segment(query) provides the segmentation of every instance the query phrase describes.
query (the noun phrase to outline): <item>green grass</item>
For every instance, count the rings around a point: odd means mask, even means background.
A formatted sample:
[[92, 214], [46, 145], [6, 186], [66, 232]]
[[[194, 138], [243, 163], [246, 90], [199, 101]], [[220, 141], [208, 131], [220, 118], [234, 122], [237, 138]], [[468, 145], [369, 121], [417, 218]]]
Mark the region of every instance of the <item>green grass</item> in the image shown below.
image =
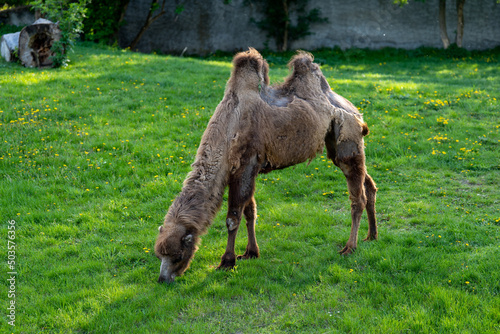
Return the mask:
[[[172, 285], [156, 284], [160, 263], [152, 253], [158, 227], [189, 170], [204, 128], [221, 98], [231, 67], [228, 54], [202, 59], [140, 54], [89, 45], [78, 45], [68, 68], [37, 70], [0, 62], [0, 199], [2, 279], [1, 333], [237, 333], [492, 333], [500, 331], [500, 135], [500, 73], [498, 52], [468, 53], [459, 57], [434, 50], [399, 51], [323, 50], [314, 53], [333, 89], [353, 102], [363, 113], [371, 132], [366, 139], [367, 167], [379, 187], [377, 207], [380, 240], [361, 244], [351, 257], [338, 256], [350, 232], [350, 208], [344, 176], [322, 155], [308, 164], [260, 176], [257, 183], [258, 221], [256, 229], [262, 258], [238, 263], [235, 269], [227, 272], [214, 270], [226, 246], [225, 205], [204, 238], [189, 270]], [[7, 243], [9, 221], [15, 221], [16, 327], [7, 325], [8, 289]], [[280, 81], [288, 73], [285, 64], [290, 54], [265, 54], [271, 64], [271, 82]], [[242, 227], [237, 243], [238, 253], [244, 252], [246, 232]], [[359, 237], [366, 235], [367, 221], [364, 213]]]

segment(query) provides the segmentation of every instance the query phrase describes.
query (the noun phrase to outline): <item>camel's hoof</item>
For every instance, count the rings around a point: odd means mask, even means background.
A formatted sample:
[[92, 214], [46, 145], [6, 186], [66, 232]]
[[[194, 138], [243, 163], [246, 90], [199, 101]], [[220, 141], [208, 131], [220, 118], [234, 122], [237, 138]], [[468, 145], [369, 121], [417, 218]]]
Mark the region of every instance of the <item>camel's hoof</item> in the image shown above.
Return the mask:
[[257, 252], [247, 251], [242, 255], [237, 256], [238, 261], [239, 260], [243, 260], [257, 258], [259, 257], [259, 253]]
[[218, 267], [215, 269], [220, 270], [230, 270], [234, 268], [235, 264], [232, 264], [234, 265], [220, 263]]
[[217, 270], [228, 270], [233, 269], [236, 263], [236, 259], [235, 259], [234, 255], [231, 257], [227, 256], [223, 256], [219, 265], [217, 268]]
[[354, 253], [355, 249], [356, 248], [352, 248], [348, 246], [345, 246], [339, 253], [340, 255], [344, 255], [346, 256], [351, 254]]
[[369, 241], [377, 240], [378, 238], [378, 236], [376, 234], [374, 235], [369, 234], [365, 239], [363, 239], [364, 242]]

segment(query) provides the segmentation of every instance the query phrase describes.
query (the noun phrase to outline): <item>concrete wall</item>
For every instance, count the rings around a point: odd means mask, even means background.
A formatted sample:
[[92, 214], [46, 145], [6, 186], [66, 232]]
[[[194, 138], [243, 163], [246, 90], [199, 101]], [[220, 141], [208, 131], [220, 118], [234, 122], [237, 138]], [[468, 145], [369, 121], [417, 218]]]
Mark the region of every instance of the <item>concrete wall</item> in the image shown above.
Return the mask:
[[[321, 8], [321, 15], [329, 18], [329, 23], [312, 25], [314, 34], [291, 44], [290, 49], [316, 49], [321, 47], [362, 48], [373, 48], [392, 47], [412, 49], [422, 46], [442, 47], [439, 33], [438, 14], [438, 0], [410, 1], [409, 5], [401, 7], [393, 4], [393, 0], [310, 0], [310, 8]], [[137, 48], [144, 52], [159, 51], [167, 53], [180, 53], [187, 47], [187, 53], [206, 54], [217, 50], [230, 51], [245, 49], [250, 46], [262, 49], [267, 41], [266, 35], [250, 22], [251, 18], [260, 19], [256, 4], [244, 5], [244, 0], [233, 0], [226, 6], [222, 0], [176, 0], [167, 2], [166, 14], [156, 21], [144, 35]], [[494, 0], [467, 0], [464, 9], [465, 16], [464, 47], [468, 49], [484, 49], [500, 46], [500, 5]], [[120, 29], [119, 44], [124, 47], [129, 45], [145, 21], [151, 0], [131, 0], [125, 16], [126, 24]], [[454, 0], [447, 0], [447, 12], [448, 34], [452, 42], [455, 38], [456, 22], [457, 18]], [[185, 9], [179, 15], [175, 15], [175, 7], [182, 2]], [[274, 40], [269, 40], [269, 48], [275, 48]]]
[[[166, 14], [156, 21], [152, 25], [143, 37], [138, 46], [139, 51], [150, 52], [156, 50], [168, 53], [181, 53], [186, 46], [188, 53], [194, 53], [203, 54], [219, 50], [231, 51], [244, 48], [251, 45], [261, 49], [266, 39], [264, 34], [259, 31], [254, 25], [250, 23], [250, 18], [258, 15], [254, 8], [243, 5], [244, 0], [234, 0], [226, 6], [222, 0], [185, 0], [184, 5], [184, 11], [177, 16], [175, 12], [176, 4], [182, 1], [167, 1]], [[130, 0], [124, 20], [126, 24], [120, 29], [119, 40], [120, 45], [124, 47], [129, 45], [136, 35], [140, 28], [144, 24], [151, 1], [143, 0]]]
[[[307, 40], [297, 42], [297, 46], [313, 49], [325, 46], [329, 47], [337, 45], [343, 48], [370, 48], [393, 47], [411, 49], [423, 46], [442, 47], [439, 30], [438, 13], [438, 0], [410, 1], [408, 5], [401, 7], [394, 5], [392, 0], [356, 0], [352, 1], [332, 0], [315, 0], [313, 5], [322, 9], [323, 15], [328, 16], [331, 22], [327, 25], [320, 25], [314, 36]], [[465, 24], [463, 46], [468, 49], [483, 49], [492, 48], [500, 45], [500, 4], [496, 4], [494, 0], [467, 0], [465, 4], [464, 15]], [[457, 24], [457, 15], [454, 0], [447, 0], [447, 22], [449, 39], [454, 42]]]
[[[438, 12], [438, 0], [428, 0], [424, 3], [410, 0], [410, 4], [402, 7], [394, 5], [392, 0], [310, 0], [310, 8], [320, 8], [322, 16], [329, 17], [329, 23], [313, 25], [314, 34], [293, 43], [289, 49], [314, 49], [322, 47], [365, 48], [397, 47], [410, 49], [422, 46], [442, 47], [439, 35]], [[226, 6], [222, 0], [189, 0], [183, 1], [184, 10], [178, 15], [174, 14], [177, 1], [168, 1], [165, 15], [156, 21], [145, 34], [137, 48], [144, 52], [159, 51], [167, 53], [180, 53], [187, 47], [187, 53], [204, 54], [218, 50], [229, 51], [241, 50], [251, 46], [262, 49], [267, 41], [270, 48], [274, 48], [274, 41], [267, 38], [265, 34], [250, 22], [251, 18], [260, 19], [256, 4], [244, 5], [244, 0], [234, 0]], [[494, 0], [467, 0], [464, 9], [465, 16], [464, 47], [468, 49], [484, 49], [500, 46], [500, 5]], [[120, 46], [128, 46], [144, 23], [151, 0], [131, 0], [125, 18], [126, 23], [120, 31]], [[447, 12], [448, 34], [452, 42], [455, 36], [457, 18], [454, 0], [447, 0]]]

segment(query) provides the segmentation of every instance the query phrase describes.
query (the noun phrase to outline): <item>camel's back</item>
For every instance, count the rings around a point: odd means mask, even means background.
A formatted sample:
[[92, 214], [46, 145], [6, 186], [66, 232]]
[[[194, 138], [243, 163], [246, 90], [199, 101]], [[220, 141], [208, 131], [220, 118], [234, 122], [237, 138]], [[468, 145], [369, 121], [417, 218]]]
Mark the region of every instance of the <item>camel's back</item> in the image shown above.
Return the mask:
[[263, 107], [262, 120], [263, 125], [261, 130], [265, 132], [264, 141], [264, 147], [266, 159], [273, 169], [283, 168], [306, 161], [315, 157], [317, 153], [322, 151], [324, 144], [324, 138], [330, 123], [330, 117], [325, 114], [315, 112], [309, 103], [300, 99], [295, 99], [286, 107], [276, 107], [267, 105]]

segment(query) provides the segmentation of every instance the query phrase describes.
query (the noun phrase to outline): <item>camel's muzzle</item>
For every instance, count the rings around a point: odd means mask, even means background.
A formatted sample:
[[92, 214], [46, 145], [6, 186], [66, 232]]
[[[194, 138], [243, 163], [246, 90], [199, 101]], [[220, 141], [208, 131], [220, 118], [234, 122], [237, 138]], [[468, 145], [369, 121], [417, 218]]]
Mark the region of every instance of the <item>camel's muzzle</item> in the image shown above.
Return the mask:
[[160, 271], [160, 275], [157, 282], [162, 283], [164, 282], [169, 283], [173, 283], [175, 279], [176, 275], [176, 273], [172, 272], [172, 267], [169, 260], [165, 258], [162, 258], [162, 261]]

